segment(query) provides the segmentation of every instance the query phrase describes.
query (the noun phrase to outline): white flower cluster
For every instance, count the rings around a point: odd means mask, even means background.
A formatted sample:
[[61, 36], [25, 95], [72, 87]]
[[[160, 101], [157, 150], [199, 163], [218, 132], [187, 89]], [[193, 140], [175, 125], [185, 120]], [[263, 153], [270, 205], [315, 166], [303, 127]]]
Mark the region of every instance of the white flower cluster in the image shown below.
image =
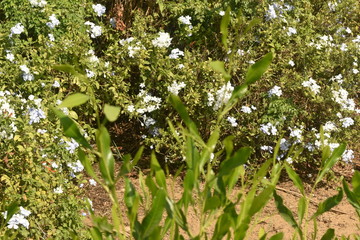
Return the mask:
[[9, 37], [12, 37], [13, 34], [17, 34], [18, 35], [22, 33], [23, 31], [24, 33], [24, 25], [23, 27], [22, 23], [18, 23], [13, 27], [11, 29], [11, 35], [10, 33]]
[[[136, 112], [140, 114], [149, 113], [154, 111], [160, 108], [162, 100], [160, 98], [153, 96], [145, 91], [144, 89], [141, 89], [139, 94], [137, 96], [141, 98], [140, 104], [139, 104], [141, 107], [137, 109], [136, 108]], [[146, 86], [143, 84], [139, 87], [143, 88]]]
[[2, 116], [2, 118], [7, 117], [15, 119], [16, 118], [15, 111], [11, 106], [10, 104], [10, 100], [5, 96], [10, 95], [12, 94], [8, 91], [0, 91], [0, 116]]
[[264, 145], [260, 147], [261, 150], [270, 152], [271, 154], [273, 151], [273, 147], [265, 145]]
[[[20, 212], [16, 214], [13, 215], [8, 222], [7, 228], [12, 229], [18, 229], [19, 227], [19, 225], [21, 225], [28, 229], [29, 227], [29, 221], [25, 218], [28, 217], [31, 213], [31, 211], [24, 209], [26, 208], [20, 207]], [[6, 211], [2, 213], [5, 220], [7, 217], [7, 211]]]
[[310, 88], [310, 89], [315, 95], [319, 93], [320, 91], [320, 87], [314, 79], [311, 78], [307, 81], [302, 82], [302, 86]]
[[338, 4], [336, 1], [330, 1], [332, 2], [328, 2], [328, 6], [330, 11], [335, 12], [336, 10], [336, 8]]
[[277, 135], [277, 130], [275, 126], [271, 123], [270, 122], [266, 124], [261, 124], [260, 126], [260, 130], [267, 135]]
[[292, 27], [288, 27], [287, 35], [290, 36], [296, 34], [297, 34], [297, 30], [296, 29]]
[[82, 172], [84, 169], [83, 165], [81, 164], [80, 160], [76, 160], [78, 161], [72, 163], [68, 163], [67, 166], [75, 173]]
[[92, 63], [98, 63], [99, 61], [99, 59], [95, 54], [94, 50], [89, 50], [87, 54], [89, 56], [88, 60]]
[[23, 73], [23, 80], [26, 81], [30, 81], [34, 80], [34, 75], [31, 73], [29, 68], [25, 65], [20, 65], [20, 68]]
[[273, 88], [268, 91], [268, 96], [271, 97], [275, 95], [276, 96], [280, 97], [282, 94], [282, 92], [281, 87], [277, 86], [274, 86]]
[[251, 105], [250, 107], [246, 106], [242, 106], [240, 110], [240, 111], [248, 114], [252, 112], [252, 111], [257, 109], [255, 106]]
[[169, 86], [167, 87], [168, 91], [175, 95], [178, 95], [179, 91], [187, 85], [183, 82], [177, 83], [179, 82], [174, 82]]
[[93, 4], [92, 7], [94, 11], [97, 15], [99, 17], [103, 15], [106, 11], [106, 7], [100, 4]]
[[70, 140], [72, 141], [65, 141], [65, 142], [67, 146], [64, 148], [69, 151], [70, 155], [71, 153], [72, 155], [79, 146], [79, 144], [73, 139]]
[[347, 128], [353, 125], [354, 125], [354, 120], [352, 118], [348, 117], [340, 119], [340, 122], [342, 122], [342, 127]]
[[330, 81], [335, 81], [340, 84], [342, 84], [344, 80], [343, 81], [343, 77], [342, 74], [339, 74], [335, 76], [330, 78]]
[[336, 126], [333, 122], [329, 121], [327, 121], [323, 127], [323, 130], [326, 132], [330, 132], [337, 131], [337, 127]]
[[309, 44], [309, 46], [313, 46], [317, 49], [320, 50], [324, 48], [329, 48], [337, 46], [333, 43], [333, 37], [330, 35], [324, 35], [319, 37], [319, 41], [317, 42], [311, 41]]
[[46, 117], [45, 113], [42, 109], [30, 108], [28, 110], [29, 117], [30, 119], [29, 124], [38, 123], [39, 123], [41, 119], [45, 119]]
[[290, 11], [294, 9], [293, 5], [285, 4], [283, 6], [277, 3], [273, 3], [273, 4], [268, 6], [268, 9], [266, 14], [266, 18], [267, 20], [271, 20], [279, 17], [280, 18], [284, 21], [286, 21], [286, 20], [283, 15], [284, 12], [286, 11]]
[[30, 3], [32, 7], [42, 7], [42, 8], [46, 6], [47, 2], [44, 0], [29, 0]]
[[153, 46], [162, 48], [166, 48], [170, 46], [172, 38], [171, 39], [169, 33], [160, 32], [158, 33], [159, 37], [153, 40], [152, 41]]
[[49, 18], [50, 22], [47, 22], [46, 25], [51, 29], [53, 29], [60, 24], [60, 21], [57, 19], [55, 14], [52, 14]]
[[214, 111], [218, 110], [220, 108], [227, 103], [230, 99], [232, 95], [234, 88], [231, 84], [229, 80], [227, 83], [223, 85], [220, 89], [216, 91], [215, 96], [215, 98], [213, 94], [209, 93], [208, 94], [208, 106], [212, 106]]
[[134, 41], [134, 38], [132, 37], [130, 37], [126, 39], [122, 39], [118, 42], [123, 46], [128, 45], [127, 48], [127, 49], [129, 53], [129, 57], [133, 58], [135, 54], [139, 52], [142, 49], [146, 49], [144, 48], [146, 47], [142, 46], [140, 41], [136, 42], [135, 45], [130, 45], [130, 43]]
[[60, 186], [56, 188], [52, 191], [56, 194], [60, 194], [64, 192], [63, 191], [62, 186]]
[[354, 151], [350, 149], [346, 150], [345, 150], [342, 156], [342, 160], [346, 163], [351, 163], [354, 158]]
[[180, 57], [178, 56], [184, 56], [184, 52], [180, 50], [177, 48], [172, 50], [170, 55], [169, 56], [170, 59], [176, 59]]
[[178, 19], [178, 21], [186, 25], [191, 25], [191, 17], [187, 15], [188, 16], [180, 16]]
[[334, 90], [332, 91], [333, 95], [333, 100], [339, 104], [340, 104], [341, 108], [345, 110], [347, 110], [354, 111], [356, 107], [354, 100], [355, 99], [348, 98], [348, 94], [347, 90], [344, 89], [340, 87], [340, 88], [338, 91]]
[[234, 127], [238, 126], [238, 124], [235, 118], [230, 116], [227, 118], [227, 121], [232, 125], [230, 126]]
[[85, 25], [90, 26], [91, 29], [86, 31], [89, 33], [90, 33], [90, 37], [93, 38], [95, 38], [101, 36], [102, 32], [102, 27], [100, 26], [98, 26], [93, 23], [89, 21], [87, 21], [86, 20]]
[[299, 128], [293, 128], [289, 127], [290, 133], [290, 137], [296, 138], [295, 143], [299, 143], [301, 142], [303, 138], [302, 134], [303, 130], [303, 127]]

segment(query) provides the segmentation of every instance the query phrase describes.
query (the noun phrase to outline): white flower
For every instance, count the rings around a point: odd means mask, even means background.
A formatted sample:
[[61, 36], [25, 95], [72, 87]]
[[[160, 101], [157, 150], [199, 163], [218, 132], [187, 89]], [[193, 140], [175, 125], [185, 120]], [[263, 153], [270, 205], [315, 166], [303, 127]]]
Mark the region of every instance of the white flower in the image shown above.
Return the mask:
[[224, 16], [225, 15], [225, 11], [220, 11], [219, 14], [220, 16]]
[[180, 56], [184, 56], [184, 52], [180, 50], [177, 48], [172, 50], [170, 55], [169, 56], [170, 59], [176, 59]]
[[283, 137], [280, 141], [280, 148], [282, 151], [286, 151], [290, 148], [291, 144], [291, 143], [284, 138]]
[[62, 186], [60, 186], [56, 188], [52, 191], [56, 194], [60, 194], [64, 192], [63, 191]]
[[89, 21], [86, 21], [84, 24], [88, 26], [90, 26], [91, 29], [86, 31], [90, 33], [90, 37], [93, 38], [95, 38], [101, 36], [102, 32], [102, 27], [100, 26], [98, 26], [93, 23]]
[[41, 109], [30, 108], [29, 107], [28, 112], [30, 119], [29, 124], [38, 123], [39, 123], [41, 119], [45, 119], [46, 117], [45, 112]]
[[227, 121], [232, 125], [230, 126], [234, 127], [238, 126], [238, 124], [235, 118], [230, 116], [227, 118]]
[[93, 179], [89, 179], [89, 184], [93, 186], [96, 186], [97, 184], [97, 182]]
[[100, 4], [96, 4], [95, 6], [93, 3], [92, 7], [94, 11], [97, 15], [99, 17], [103, 15], [106, 11], [106, 7]]
[[289, 65], [293, 67], [294, 65], [295, 67], [295, 62], [294, 64], [293, 60], [290, 60], [288, 63]]
[[60, 21], [57, 19], [55, 14], [52, 14], [49, 18], [50, 22], [47, 22], [46, 25], [51, 29], [53, 29], [60, 24]]
[[29, 1], [33, 8], [34, 7], [45, 7], [47, 3], [46, 1], [42, 0], [29, 0]]
[[6, 55], [6, 59], [12, 62], [13, 62], [15, 58], [13, 54], [10, 52], [9, 51]]
[[354, 151], [349, 149], [350, 150], [345, 150], [342, 156], [342, 160], [347, 163], [353, 162], [352, 161], [353, 158], [354, 160]]
[[86, 76], [89, 78], [91, 78], [95, 76], [95, 73], [94, 72], [87, 69], [85, 69], [86, 73]]
[[348, 117], [346, 118], [340, 119], [340, 122], [342, 122], [342, 126], [345, 128], [346, 128], [353, 125], [354, 124], [354, 120], [352, 118]]
[[287, 35], [290, 36], [297, 33], [297, 30], [295, 28], [291, 27], [289, 27], [288, 30]]
[[178, 69], [180, 69], [184, 68], [184, 64], [179, 64], [178, 67]]
[[52, 168], [56, 169], [60, 166], [55, 162], [52, 162], [51, 165]]
[[290, 135], [290, 137], [294, 137], [295, 138], [299, 141], [303, 140], [302, 139], [302, 129], [296, 128], [293, 129], [289, 127], [290, 132], [291, 130]]
[[44, 129], [37, 129], [37, 133], [42, 134], [46, 133], [48, 131]]
[[359, 72], [359, 70], [357, 69], [352, 69], [353, 74], [358, 74]]
[[127, 108], [127, 110], [131, 113], [135, 111], [135, 109], [134, 105], [129, 105]]
[[[231, 84], [229, 80], [227, 83], [223, 85], [220, 89], [216, 91], [215, 96], [216, 94], [216, 102], [214, 96], [210, 93], [208, 93], [208, 106], [213, 106], [213, 110], [217, 110], [224, 105], [229, 101], [232, 95], [234, 88]], [[214, 102], [215, 100], [215, 104], [213, 104]]]
[[318, 86], [315, 80], [311, 78], [307, 81], [302, 82], [302, 86], [310, 88], [310, 89], [315, 95], [319, 93], [321, 91], [319, 90], [320, 88], [319, 84]]
[[323, 127], [323, 129], [326, 133], [327, 132], [337, 131], [337, 127], [336, 126], [333, 122], [329, 121], [328, 122], [327, 121]]
[[127, 44], [131, 43], [134, 39], [133, 37], [129, 37], [129, 38], [119, 40], [119, 45], [120, 43], [123, 47], [127, 42]]
[[69, 153], [73, 154], [75, 151], [78, 146], [79, 148], [79, 144], [73, 139], [70, 140], [72, 141], [66, 141], [64, 142], [68, 145], [64, 148], [69, 151]]
[[285, 158], [287, 159], [285, 160], [288, 164], [292, 164], [293, 163], [293, 159], [291, 157], [287, 157], [289, 158]]
[[169, 33], [160, 32], [158, 33], [159, 37], [153, 40], [152, 41], [153, 46], [162, 48], [166, 48], [170, 46], [172, 38], [171, 39]]
[[71, 171], [75, 172], [73, 173], [82, 172], [84, 168], [80, 161], [79, 160], [77, 161], [72, 163], [68, 163], [67, 166], [73, 170]]
[[22, 23], [18, 23], [13, 27], [11, 28], [11, 32], [10, 36], [11, 38], [12, 34], [18, 34], [18, 35], [22, 33], [23, 31], [24, 33], [24, 25], [23, 27]]
[[187, 15], [188, 16], [181, 16], [177, 19], [182, 23], [187, 25], [191, 25], [191, 21], [190, 23], [191, 17]]
[[55, 80], [52, 86], [56, 88], [59, 88], [60, 87], [60, 83], [59, 82]]
[[116, 19], [114, 18], [110, 18], [110, 23], [113, 28], [116, 28]]
[[277, 16], [274, 5], [269, 5], [268, 12], [267, 10], [266, 18], [269, 20], [277, 18]]
[[179, 91], [187, 85], [183, 82], [177, 83], [178, 82], [174, 82], [170, 85], [172, 86], [168, 86], [168, 91], [175, 95], [178, 95]]
[[265, 124], [261, 124], [260, 126], [260, 130], [267, 135], [277, 135], [277, 131], [276, 127], [269, 122], [270, 123]]
[[48, 34], [49, 40], [52, 42], [56, 41], [55, 40], [54, 35], [52, 34]]
[[261, 148], [261, 150], [270, 152], [271, 154], [273, 151], [273, 147], [264, 145], [264, 146], [259, 147]]
[[344, 43], [343, 42], [340, 46], [340, 50], [343, 51], [347, 51], [348, 49], [346, 44]]
[[280, 97], [282, 95], [282, 91], [280, 87], [278, 86], [274, 86], [273, 88], [268, 91], [269, 98], [270, 97], [272, 97], [274, 95]]
[[252, 112], [252, 109], [250, 107], [246, 106], [242, 106], [241, 109], [241, 111], [248, 114]]
[[21, 206], [20, 207], [20, 214], [24, 216], [24, 217], [28, 217], [31, 213], [31, 211], [27, 210]]

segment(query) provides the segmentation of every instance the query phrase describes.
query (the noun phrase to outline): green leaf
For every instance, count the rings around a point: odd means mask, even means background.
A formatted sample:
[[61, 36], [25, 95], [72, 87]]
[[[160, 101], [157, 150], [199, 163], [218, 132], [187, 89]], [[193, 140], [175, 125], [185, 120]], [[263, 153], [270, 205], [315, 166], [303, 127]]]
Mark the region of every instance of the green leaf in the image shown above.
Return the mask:
[[164, 190], [163, 189], [159, 189], [156, 194], [154, 198], [152, 203], [152, 207], [148, 214], [147, 214], [143, 220], [141, 225], [142, 229], [142, 238], [140, 239], [144, 239], [152, 234], [152, 233], [156, 228], [160, 222], [162, 218], [164, 207], [165, 209], [166, 198], [166, 194]]
[[131, 163], [131, 170], [135, 165], [136, 167], [136, 165], [140, 159], [143, 153], [144, 148], [145, 147], [141, 146], [135, 155]]
[[247, 26], [244, 32], [245, 33], [249, 32], [251, 29], [252, 28], [257, 25], [261, 22], [261, 19], [259, 18], [254, 18], [254, 20], [253, 18]]
[[205, 164], [210, 158], [210, 154], [213, 153], [214, 150], [220, 136], [220, 131], [218, 127], [213, 131], [213, 132], [209, 138], [208, 142], [206, 143], [206, 147], [201, 153], [199, 168], [202, 169]]
[[6, 207], [7, 214], [5, 222], [7, 223], [15, 213], [19, 211], [19, 205], [17, 201], [15, 201], [10, 204], [10, 205]]
[[354, 176], [353, 174], [352, 181], [353, 190], [354, 194], [358, 197], [356, 198], [360, 198], [360, 173], [359, 171], [355, 171]]
[[64, 64], [60, 65], [56, 65], [52, 66], [53, 68], [54, 69], [60, 71], [66, 72], [67, 73], [76, 74], [77, 72], [73, 66], [68, 64]]
[[114, 163], [115, 161], [110, 146], [110, 136], [105, 126], [103, 125], [102, 124], [96, 132], [96, 141], [99, 152], [100, 150], [101, 157], [99, 163], [100, 170], [105, 181], [107, 185], [111, 185], [110, 186], [114, 184]]
[[321, 240], [330, 240], [334, 239], [335, 235], [335, 230], [330, 228], [326, 231], [326, 233], [322, 236]]
[[218, 196], [216, 195], [206, 198], [205, 203], [204, 212], [211, 210], [214, 210], [218, 208], [221, 204], [221, 202]]
[[183, 229], [186, 231], [188, 231], [188, 227], [186, 217], [183, 212], [181, 208], [176, 204], [175, 205], [171, 199], [167, 197], [166, 200], [166, 208], [168, 215], [169, 216], [174, 219], [177, 224]]
[[104, 108], [104, 112], [107, 119], [111, 122], [112, 122], [116, 121], [120, 113], [120, 107], [113, 106], [106, 104], [105, 104]]
[[229, 80], [231, 77], [227, 71], [226, 71], [224, 62], [220, 61], [214, 61], [210, 62], [210, 67], [217, 72], [221, 73], [226, 80]]
[[89, 175], [90, 176], [93, 178], [97, 178], [90, 161], [88, 157], [86, 155], [84, 151], [80, 149], [78, 149], [78, 156], [81, 163], [84, 167], [86, 171]]
[[165, 174], [158, 161], [156, 157], [154, 152], [152, 152], [151, 157], [151, 170], [155, 176], [156, 181], [158, 185], [164, 189], [168, 188], [167, 187]]
[[256, 62], [255, 64], [251, 65], [247, 72], [245, 80], [245, 83], [250, 84], [254, 83], [255, 82], [261, 78], [261, 77], [268, 68], [273, 58], [273, 53], [269, 52], [271, 53], [266, 54], [263, 58]]
[[349, 187], [344, 178], [343, 181], [343, 185], [344, 191], [350, 204], [354, 207], [357, 213], [359, 218], [360, 218], [360, 198], [357, 197], [354, 192], [350, 191]]
[[219, 177], [230, 174], [234, 169], [235, 168], [246, 163], [248, 159], [251, 154], [252, 150], [250, 147], [242, 147], [244, 148], [240, 148], [230, 159], [224, 161], [220, 164]]
[[298, 226], [295, 220], [291, 211], [283, 204], [283, 200], [281, 196], [277, 195], [276, 191], [273, 192], [274, 196], [275, 204], [280, 214], [284, 220], [290, 224], [293, 228], [297, 229], [298, 227]]
[[222, 35], [222, 42], [226, 49], [227, 49], [227, 45], [228, 31], [228, 26], [230, 22], [230, 7], [228, 7], [226, 11], [224, 16], [222, 17], [220, 25], [220, 31]]
[[102, 235], [100, 231], [97, 227], [93, 227], [88, 231], [90, 231], [91, 239], [96, 240], [103, 240]]
[[321, 181], [324, 176], [335, 164], [342, 155], [344, 152], [346, 148], [346, 144], [344, 143], [342, 143], [339, 147], [335, 149], [330, 157], [325, 161], [324, 165], [321, 170], [315, 182], [314, 187]]
[[249, 211], [249, 215], [252, 216], [253, 216], [263, 208], [271, 198], [275, 188], [275, 185], [271, 185], [267, 187], [259, 194], [259, 195], [255, 197], [252, 203], [251, 207]]
[[228, 159], [230, 157], [234, 147], [233, 140], [235, 137], [232, 135], [228, 136], [223, 140], [224, 147], [225, 145], [226, 155], [226, 159]]
[[339, 204], [343, 197], [343, 192], [341, 188], [338, 189], [338, 194], [332, 197], [327, 198], [324, 202], [320, 203], [317, 210], [311, 218], [312, 219], [313, 219], [322, 214], [328, 211], [335, 206]]
[[220, 215], [215, 226], [214, 234], [213, 235], [212, 240], [221, 240], [229, 231], [231, 224], [231, 215], [227, 213], [223, 213], [225, 214]]
[[60, 110], [55, 108], [51, 108], [52, 110], [57, 116], [60, 120], [60, 122], [63, 128], [63, 132], [65, 136], [73, 138], [73, 139], [84, 147], [89, 148], [87, 149], [92, 149], [92, 147], [90, 145], [80, 132], [79, 128], [77, 126], [76, 122], [67, 116]]
[[137, 215], [140, 202], [140, 198], [138, 193], [133, 185], [128, 178], [125, 178], [125, 189], [124, 198], [126, 206], [128, 210], [128, 216], [130, 223], [132, 230], [137, 219]]
[[58, 107], [59, 108], [63, 108], [65, 107], [70, 108], [74, 107], [79, 106], [85, 103], [89, 100], [89, 96], [88, 96], [85, 94], [80, 93], [76, 93], [68, 96], [64, 99]]
[[303, 184], [300, 178], [292, 168], [287, 164], [285, 164], [285, 168], [288, 175], [293, 182], [294, 184], [300, 191], [303, 196], [305, 195], [304, 188]]
[[285, 235], [281, 232], [279, 233], [278, 233], [272, 236], [269, 240], [282, 240], [284, 236]]
[[305, 213], [306, 209], [306, 203], [307, 205], [306, 198], [307, 197], [303, 196], [299, 199], [298, 206], [298, 218], [299, 226], [301, 226]]

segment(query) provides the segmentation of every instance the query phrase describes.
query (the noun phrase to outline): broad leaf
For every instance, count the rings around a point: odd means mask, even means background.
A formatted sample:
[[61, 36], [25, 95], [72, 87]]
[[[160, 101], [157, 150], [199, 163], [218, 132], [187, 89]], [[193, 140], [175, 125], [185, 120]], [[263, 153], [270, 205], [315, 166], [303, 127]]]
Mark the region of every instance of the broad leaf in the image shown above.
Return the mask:
[[282, 240], [284, 236], [285, 235], [281, 232], [279, 233], [278, 233], [272, 236], [269, 240]]
[[324, 202], [320, 203], [317, 210], [311, 218], [312, 219], [313, 219], [322, 214], [328, 211], [335, 206], [339, 204], [343, 197], [343, 192], [341, 188], [338, 189], [338, 194], [332, 197], [327, 198]]
[[210, 67], [216, 71], [217, 72], [221, 73], [226, 80], [229, 80], [231, 77], [227, 71], [226, 71], [225, 67], [224, 62], [220, 61], [214, 61], [210, 62]]
[[335, 235], [335, 230], [330, 228], [326, 231], [326, 232], [321, 239], [322, 240], [330, 240], [334, 239]]
[[285, 164], [285, 168], [288, 175], [293, 182], [294, 184], [300, 191], [303, 196], [305, 195], [304, 188], [303, 184], [300, 178], [292, 168], [287, 164]]
[[227, 45], [228, 31], [228, 26], [230, 22], [230, 7], [228, 7], [226, 11], [224, 16], [222, 18], [220, 25], [220, 31], [222, 35], [222, 42], [226, 49], [227, 49]]
[[271, 53], [266, 54], [263, 58], [256, 62], [255, 64], [251, 65], [247, 72], [246, 76], [245, 81], [247, 84], [251, 84], [255, 82], [261, 78], [261, 77], [268, 68], [273, 58], [273, 53], [269, 52]]
[[291, 211], [283, 204], [283, 200], [281, 196], [277, 195], [276, 191], [275, 190], [273, 194], [274, 196], [275, 204], [280, 214], [286, 222], [288, 222], [293, 228], [297, 229], [298, 227], [298, 225], [295, 220]]
[[105, 103], [104, 109], [104, 113], [106, 117], [110, 122], [115, 122], [118, 117], [120, 113], [120, 107], [113, 106], [106, 104]]
[[59, 108], [63, 108], [65, 107], [70, 108], [74, 107], [79, 106], [85, 103], [89, 100], [89, 96], [85, 94], [80, 93], [76, 93], [68, 96], [64, 99], [58, 107]]

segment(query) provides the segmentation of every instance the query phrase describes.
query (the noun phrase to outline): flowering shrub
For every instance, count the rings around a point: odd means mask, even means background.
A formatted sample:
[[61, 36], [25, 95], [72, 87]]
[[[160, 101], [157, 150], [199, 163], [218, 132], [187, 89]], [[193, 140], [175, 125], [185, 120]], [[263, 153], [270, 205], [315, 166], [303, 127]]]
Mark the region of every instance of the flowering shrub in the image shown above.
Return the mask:
[[[79, 221], [65, 229], [59, 228], [78, 218], [81, 207], [78, 188], [81, 183], [81, 167], [77, 158], [78, 143], [60, 134], [57, 120], [47, 111], [49, 107], [61, 104], [58, 100], [75, 91], [94, 94], [98, 102], [62, 109], [65, 114], [75, 119], [93, 136], [91, 128], [97, 120], [92, 108], [103, 113], [105, 102], [120, 107], [122, 116], [116, 123], [128, 123], [141, 126], [139, 132], [131, 131], [141, 142], [162, 155], [164, 160], [176, 164], [184, 164], [185, 154], [171, 131], [168, 123], [181, 120], [166, 100], [170, 93], [180, 96], [198, 127], [201, 136], [207, 139], [217, 123], [221, 128], [220, 139], [233, 134], [235, 146], [253, 147], [251, 168], [273, 154], [276, 143], [280, 138], [280, 149], [278, 160], [301, 167], [306, 165], [319, 166], [321, 151], [326, 147], [332, 152], [342, 141], [351, 141], [343, 156], [343, 162], [350, 165], [360, 146], [351, 142], [359, 133], [359, 62], [360, 32], [358, 25], [360, 3], [356, 0], [317, 2], [308, 0], [290, 1], [246, 1], [230, 0], [213, 3], [204, 1], [176, 2], [152, 1], [154, 5], [121, 6], [112, 2], [81, 1], [1, 0], [0, 5], [0, 142], [1, 199], [5, 200], [1, 207], [2, 212], [9, 203], [17, 201], [32, 213], [28, 217], [29, 229], [18, 223], [21, 235], [37, 238], [59, 234], [69, 234], [80, 227]], [[266, 52], [275, 52], [275, 57], [269, 71], [251, 87], [253, 94], [218, 118], [231, 99], [233, 91], [246, 80], [248, 71]], [[87, 75], [89, 86], [77, 75], [54, 71], [53, 65], [71, 64], [76, 72]], [[304, 152], [295, 158], [293, 149]], [[215, 165], [221, 163], [215, 158]]]

